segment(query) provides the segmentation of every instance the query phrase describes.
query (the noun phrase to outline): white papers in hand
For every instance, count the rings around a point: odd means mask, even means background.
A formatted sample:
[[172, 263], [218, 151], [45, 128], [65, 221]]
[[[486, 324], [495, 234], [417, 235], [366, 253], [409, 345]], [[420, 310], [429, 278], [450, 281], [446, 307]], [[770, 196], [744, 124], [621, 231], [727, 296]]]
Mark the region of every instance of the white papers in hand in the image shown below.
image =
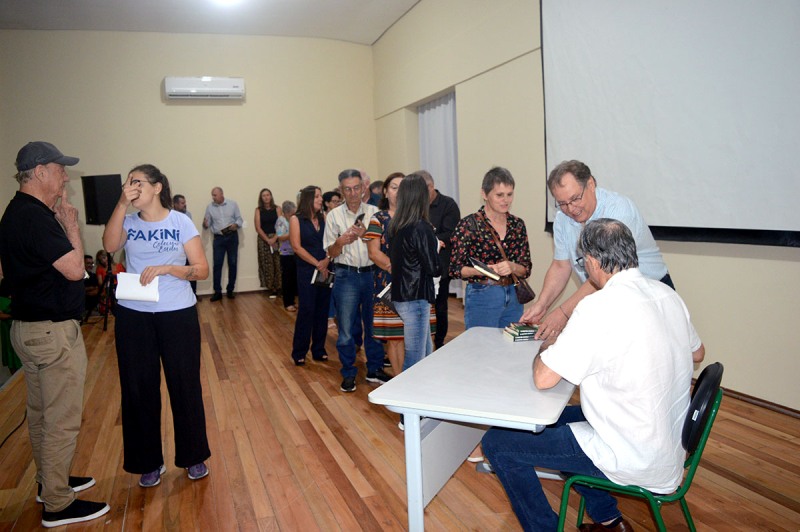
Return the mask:
[[158, 275], [146, 286], [142, 286], [140, 282], [140, 275], [126, 272], [122, 272], [117, 275], [118, 284], [116, 290], [116, 299], [125, 300], [155, 302], [159, 302], [158, 279]]

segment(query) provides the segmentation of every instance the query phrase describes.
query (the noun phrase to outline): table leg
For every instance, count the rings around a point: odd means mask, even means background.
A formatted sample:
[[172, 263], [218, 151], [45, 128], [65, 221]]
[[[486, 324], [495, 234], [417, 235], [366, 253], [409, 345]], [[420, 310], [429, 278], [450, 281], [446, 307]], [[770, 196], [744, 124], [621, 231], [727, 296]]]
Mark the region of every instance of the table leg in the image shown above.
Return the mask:
[[404, 426], [406, 469], [408, 520], [409, 532], [422, 532], [424, 528], [424, 512], [421, 446], [420, 415], [412, 413], [404, 413]]

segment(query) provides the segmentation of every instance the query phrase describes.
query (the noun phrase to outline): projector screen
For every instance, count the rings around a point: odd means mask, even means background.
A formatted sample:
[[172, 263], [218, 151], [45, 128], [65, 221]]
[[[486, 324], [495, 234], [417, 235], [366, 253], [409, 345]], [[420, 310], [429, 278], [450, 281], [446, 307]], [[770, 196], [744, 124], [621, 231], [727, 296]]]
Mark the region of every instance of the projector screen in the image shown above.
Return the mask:
[[[635, 0], [602, 1], [582, 0], [541, 0], [542, 46], [545, 101], [547, 172], [563, 160], [578, 159], [590, 166], [599, 186], [631, 197], [658, 239], [683, 234], [678, 239], [800, 245], [800, 165], [795, 154], [800, 148], [800, 0], [719, 0], [658, 2]], [[550, 197], [547, 222], [552, 222], [556, 212]]]

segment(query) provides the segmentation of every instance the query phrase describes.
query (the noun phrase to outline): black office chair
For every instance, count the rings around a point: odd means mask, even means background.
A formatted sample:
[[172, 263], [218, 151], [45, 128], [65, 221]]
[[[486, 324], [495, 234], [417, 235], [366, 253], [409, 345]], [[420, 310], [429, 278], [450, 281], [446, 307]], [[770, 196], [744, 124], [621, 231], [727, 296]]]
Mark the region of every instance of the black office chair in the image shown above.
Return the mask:
[[[723, 391], [720, 387], [724, 366], [718, 362], [708, 366], [703, 370], [695, 383], [688, 412], [682, 429], [682, 444], [688, 455], [683, 467], [687, 472], [682, 484], [674, 493], [666, 495], [658, 495], [638, 486], [617, 484], [608, 480], [582, 475], [575, 475], [567, 478], [562, 494], [558, 531], [563, 531], [567, 512], [570, 490], [574, 483], [592, 488], [625, 494], [645, 499], [649, 502], [659, 531], [665, 531], [666, 527], [661, 514], [661, 504], [679, 501], [689, 528], [692, 532], [696, 531], [685, 496], [691, 484], [709, 436], [722, 399]], [[582, 524], [585, 507], [585, 501], [581, 495], [578, 512], [578, 525]]]

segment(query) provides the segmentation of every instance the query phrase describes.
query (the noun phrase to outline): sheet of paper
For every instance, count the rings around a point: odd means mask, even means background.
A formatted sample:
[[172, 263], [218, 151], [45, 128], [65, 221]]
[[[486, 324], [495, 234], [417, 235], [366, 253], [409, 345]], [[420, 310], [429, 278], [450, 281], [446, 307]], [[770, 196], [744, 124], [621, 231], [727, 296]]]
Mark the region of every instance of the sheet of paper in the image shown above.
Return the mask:
[[118, 284], [116, 290], [116, 295], [117, 299], [124, 300], [158, 302], [159, 298], [158, 283], [158, 276], [146, 286], [142, 286], [140, 282], [140, 275], [126, 272], [122, 272], [117, 275]]

